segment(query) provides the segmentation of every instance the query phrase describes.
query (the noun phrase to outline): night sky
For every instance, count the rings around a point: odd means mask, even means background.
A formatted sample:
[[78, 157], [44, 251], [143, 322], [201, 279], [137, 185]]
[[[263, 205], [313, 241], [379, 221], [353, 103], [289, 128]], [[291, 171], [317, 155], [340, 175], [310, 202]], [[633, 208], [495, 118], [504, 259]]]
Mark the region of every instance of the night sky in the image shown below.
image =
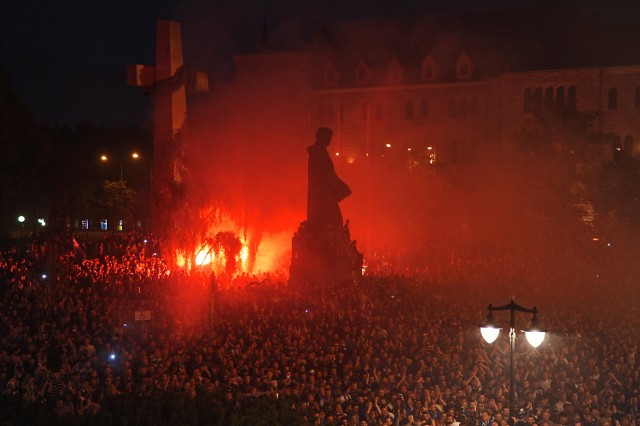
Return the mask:
[[[491, 0], [483, 1], [461, 0], [416, 0], [396, 1], [374, 0], [334, 0], [316, 1], [294, 0], [237, 0], [233, 1], [179, 0], [86, 1], [68, 0], [57, 2], [25, 0], [5, 2], [0, 11], [0, 65], [10, 73], [15, 89], [41, 123], [74, 125], [89, 120], [95, 124], [122, 125], [143, 123], [148, 117], [149, 102], [141, 92], [125, 84], [126, 66], [134, 63], [154, 64], [155, 23], [158, 18], [177, 20], [182, 23], [186, 65], [210, 72], [213, 87], [227, 76], [230, 68], [230, 58], [233, 53], [251, 51], [259, 47], [263, 20], [268, 21], [273, 47], [286, 47], [308, 36], [314, 29], [350, 20], [381, 17], [403, 18], [420, 14], [449, 14], [531, 6], [535, 0]], [[610, 19], [640, 20], [640, 3], [635, 0], [604, 2], [597, 0], [581, 0], [584, 6]]]

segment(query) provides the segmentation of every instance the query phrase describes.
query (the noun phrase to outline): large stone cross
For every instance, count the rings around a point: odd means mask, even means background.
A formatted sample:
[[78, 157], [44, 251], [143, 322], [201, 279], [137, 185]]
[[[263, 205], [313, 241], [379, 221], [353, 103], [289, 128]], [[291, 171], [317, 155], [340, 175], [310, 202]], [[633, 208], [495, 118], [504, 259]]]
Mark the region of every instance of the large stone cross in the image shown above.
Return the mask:
[[208, 91], [208, 75], [202, 72], [189, 73], [184, 67], [180, 23], [158, 19], [156, 34], [156, 65], [130, 65], [127, 70], [127, 85], [139, 87], [153, 96], [153, 152], [151, 193], [151, 219], [152, 231], [163, 235], [172, 223], [170, 212], [177, 210], [179, 201], [176, 194], [183, 183], [184, 166], [182, 159], [184, 135], [180, 135], [186, 121], [187, 111], [186, 99], [187, 91]]

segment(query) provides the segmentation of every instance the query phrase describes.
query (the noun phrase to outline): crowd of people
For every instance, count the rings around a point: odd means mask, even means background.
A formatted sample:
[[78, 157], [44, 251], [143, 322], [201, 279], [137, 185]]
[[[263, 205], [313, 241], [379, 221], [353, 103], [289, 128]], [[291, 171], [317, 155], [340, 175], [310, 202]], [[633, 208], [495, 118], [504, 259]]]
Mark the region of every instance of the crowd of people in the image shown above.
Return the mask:
[[[3, 419], [45, 408], [54, 412], [61, 421], [99, 417], [109, 411], [112, 418], [142, 412], [164, 418], [191, 405], [195, 411], [174, 424], [215, 424], [215, 407], [239, 407], [251, 400], [264, 399], [278, 402], [297, 415], [303, 425], [349, 425], [504, 426], [515, 418], [531, 426], [634, 426], [638, 423], [640, 322], [634, 254], [601, 241], [567, 241], [542, 250], [524, 244], [460, 250], [446, 261], [422, 269], [419, 274], [366, 276], [356, 284], [310, 288], [266, 279], [239, 287], [214, 286], [206, 273], [192, 275], [171, 266], [162, 253], [162, 242], [148, 235], [134, 233], [115, 235], [98, 242], [81, 244], [72, 239], [34, 243], [27, 249], [14, 248], [0, 253], [0, 399]], [[505, 335], [490, 346], [481, 339], [477, 326], [485, 320], [487, 303], [506, 303], [512, 295], [524, 306], [537, 305], [543, 326], [550, 331], [542, 345], [534, 350], [519, 336], [515, 343], [514, 394], [509, 396], [509, 343]], [[518, 315], [518, 329], [526, 327], [531, 316]]]

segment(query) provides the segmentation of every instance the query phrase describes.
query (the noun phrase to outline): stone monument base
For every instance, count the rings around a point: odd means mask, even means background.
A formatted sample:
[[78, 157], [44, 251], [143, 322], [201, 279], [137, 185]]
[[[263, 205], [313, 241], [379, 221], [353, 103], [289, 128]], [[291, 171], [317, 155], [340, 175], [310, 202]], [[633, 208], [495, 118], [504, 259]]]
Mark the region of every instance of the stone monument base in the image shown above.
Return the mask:
[[327, 286], [351, 284], [357, 283], [362, 275], [363, 254], [356, 249], [356, 242], [351, 240], [348, 225], [338, 228], [314, 228], [307, 221], [303, 221], [292, 239], [292, 255], [289, 278], [290, 283], [297, 285]]

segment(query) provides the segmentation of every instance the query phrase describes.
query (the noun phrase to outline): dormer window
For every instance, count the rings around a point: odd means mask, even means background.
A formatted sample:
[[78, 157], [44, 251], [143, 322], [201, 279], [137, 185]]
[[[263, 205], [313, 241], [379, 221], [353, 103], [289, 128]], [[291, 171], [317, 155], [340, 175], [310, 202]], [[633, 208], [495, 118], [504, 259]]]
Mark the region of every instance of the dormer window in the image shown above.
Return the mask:
[[340, 73], [334, 64], [331, 62], [325, 67], [324, 78], [324, 83], [325, 87], [334, 87], [338, 85]]
[[427, 55], [423, 61], [421, 65], [421, 80], [425, 82], [432, 81], [436, 80], [438, 71], [438, 67], [431, 55]]
[[460, 80], [463, 79], [467, 79], [471, 78], [474, 70], [474, 65], [467, 54], [464, 51], [458, 58], [456, 62], [456, 78]]
[[433, 78], [433, 67], [429, 66], [425, 68], [423, 73], [423, 77], [425, 80], [429, 80]]
[[357, 85], [366, 85], [370, 83], [371, 71], [367, 65], [364, 60], [360, 60], [356, 67], [355, 76]]
[[403, 71], [404, 71], [402, 66], [399, 62], [396, 57], [393, 57], [388, 67], [387, 72], [387, 79], [388, 83], [394, 85], [401, 84], [403, 79]]

